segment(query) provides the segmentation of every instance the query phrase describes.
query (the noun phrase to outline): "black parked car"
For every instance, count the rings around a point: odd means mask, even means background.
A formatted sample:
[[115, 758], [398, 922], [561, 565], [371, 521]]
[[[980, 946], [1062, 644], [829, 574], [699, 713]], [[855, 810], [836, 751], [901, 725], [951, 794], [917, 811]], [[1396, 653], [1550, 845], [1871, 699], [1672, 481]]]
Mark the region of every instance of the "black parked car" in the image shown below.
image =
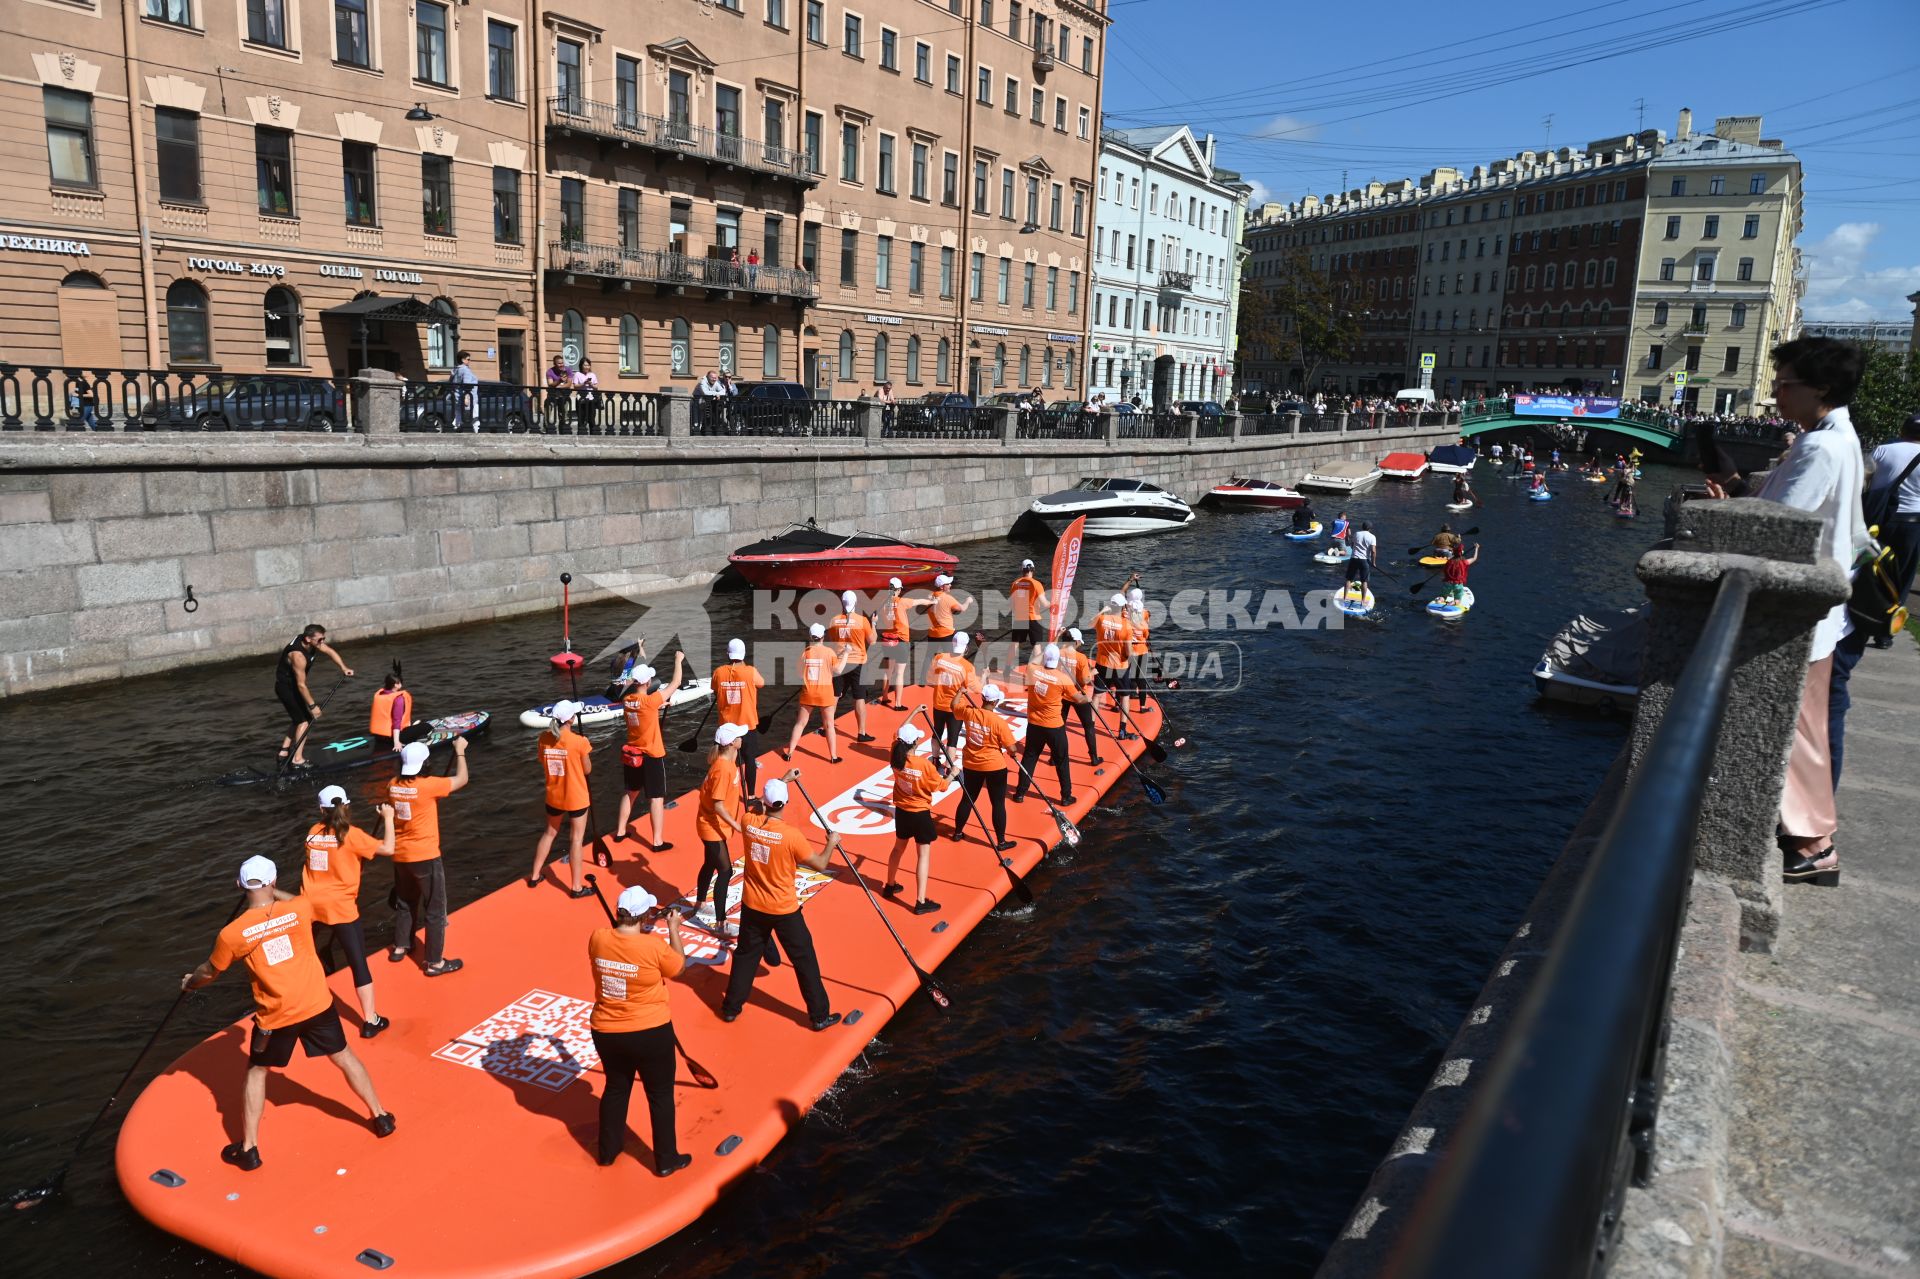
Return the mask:
[[258, 376], [215, 376], [198, 383], [170, 389], [171, 394], [153, 394], [139, 410], [138, 421], [144, 429], [255, 430], [263, 431], [300, 430], [332, 431], [346, 427], [345, 399], [332, 381], [323, 378]]
[[444, 382], [407, 384], [402, 401], [402, 429], [437, 432], [478, 429], [489, 431], [524, 432], [534, 429], [537, 411], [529, 389], [508, 383], [485, 381], [460, 387]]
[[1204, 417], [1219, 417], [1224, 415], [1224, 407], [1218, 403], [1209, 401], [1185, 401], [1177, 403], [1177, 411], [1183, 414], [1192, 413]]

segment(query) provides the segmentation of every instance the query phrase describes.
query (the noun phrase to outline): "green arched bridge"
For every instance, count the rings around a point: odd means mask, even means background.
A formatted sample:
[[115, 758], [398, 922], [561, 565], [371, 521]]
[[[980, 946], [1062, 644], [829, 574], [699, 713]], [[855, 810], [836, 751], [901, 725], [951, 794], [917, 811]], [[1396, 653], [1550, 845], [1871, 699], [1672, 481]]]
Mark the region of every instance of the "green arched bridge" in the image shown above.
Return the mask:
[[1565, 421], [1582, 429], [1605, 431], [1634, 438], [1662, 449], [1678, 449], [1682, 444], [1685, 427], [1667, 413], [1623, 405], [1617, 418], [1556, 417], [1536, 414], [1515, 415], [1511, 398], [1465, 401], [1462, 410], [1460, 434], [1469, 438], [1493, 431], [1516, 427], [1542, 427]]

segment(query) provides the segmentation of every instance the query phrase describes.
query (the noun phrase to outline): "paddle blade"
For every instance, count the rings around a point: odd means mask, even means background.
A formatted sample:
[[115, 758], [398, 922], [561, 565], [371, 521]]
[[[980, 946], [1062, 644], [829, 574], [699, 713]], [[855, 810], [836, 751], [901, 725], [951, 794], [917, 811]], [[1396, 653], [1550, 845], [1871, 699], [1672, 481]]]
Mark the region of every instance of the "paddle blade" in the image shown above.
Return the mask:
[[1145, 744], [1147, 752], [1158, 762], [1165, 762], [1168, 757], [1167, 750], [1155, 740], [1149, 739]]
[[920, 979], [921, 987], [931, 1001], [943, 1010], [951, 1008], [951, 998], [932, 976], [915, 964], [915, 970]]
[[1022, 904], [1032, 904], [1035, 900], [1031, 891], [1023, 880], [1017, 873], [1008, 859], [1003, 856], [998, 859], [1007, 873], [1012, 888]]
[[688, 1058], [686, 1061], [689, 1071], [698, 1087], [711, 1090], [720, 1087], [717, 1079], [703, 1067]]
[[689, 738], [679, 744], [677, 748], [680, 753], [693, 753], [698, 750], [697, 738]]
[[61, 1189], [64, 1173], [60, 1173], [34, 1186], [18, 1189], [9, 1193], [6, 1200], [7, 1209], [15, 1211], [28, 1211], [40, 1206], [56, 1195]]
[[1165, 791], [1152, 779], [1136, 768], [1135, 772], [1150, 803], [1157, 805], [1164, 803], [1167, 797]]
[[1051, 810], [1063, 844], [1071, 849], [1077, 848], [1081, 841], [1081, 832], [1064, 813], [1056, 808]]

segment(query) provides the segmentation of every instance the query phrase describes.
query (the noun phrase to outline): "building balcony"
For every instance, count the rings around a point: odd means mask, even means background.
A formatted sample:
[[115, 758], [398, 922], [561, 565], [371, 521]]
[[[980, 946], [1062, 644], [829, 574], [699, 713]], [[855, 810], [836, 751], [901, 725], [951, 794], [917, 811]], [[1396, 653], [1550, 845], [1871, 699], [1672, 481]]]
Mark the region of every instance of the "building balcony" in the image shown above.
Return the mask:
[[1057, 64], [1054, 55], [1048, 48], [1036, 46], [1033, 52], [1033, 68], [1036, 73], [1043, 73], [1053, 70]]
[[1696, 341], [1703, 340], [1709, 336], [1708, 325], [1688, 323], [1683, 329], [1682, 336], [1689, 340]]
[[569, 95], [556, 95], [547, 100], [547, 126], [549, 130], [617, 141], [623, 145], [644, 147], [660, 155], [679, 156], [721, 166], [792, 180], [807, 188], [818, 184], [820, 176], [809, 171], [802, 152], [703, 127], [681, 119], [646, 115], [611, 104]]
[[786, 299], [810, 303], [818, 298], [818, 284], [812, 273], [789, 267], [735, 264], [726, 257], [694, 257], [668, 249], [639, 250], [573, 241], [556, 241], [549, 245], [549, 270], [563, 278], [562, 283], [597, 282], [609, 292], [637, 284], [652, 284], [661, 294], [678, 293], [690, 288], [705, 290], [712, 295], [745, 294], [749, 300]]
[[1699, 294], [1711, 294], [1716, 292], [1716, 282], [1712, 280], [1693, 279], [1688, 282], [1688, 292]]
[[1163, 270], [1160, 274], [1159, 288], [1162, 293], [1192, 293], [1194, 285], [1193, 273], [1184, 271]]

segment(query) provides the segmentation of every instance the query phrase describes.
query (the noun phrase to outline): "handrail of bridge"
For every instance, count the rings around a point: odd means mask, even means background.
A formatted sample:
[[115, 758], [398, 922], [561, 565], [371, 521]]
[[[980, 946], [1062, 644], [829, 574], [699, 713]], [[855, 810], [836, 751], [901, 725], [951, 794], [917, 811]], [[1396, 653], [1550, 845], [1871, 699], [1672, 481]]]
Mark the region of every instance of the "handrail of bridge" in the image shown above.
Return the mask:
[[1752, 589], [1750, 574], [1737, 569], [1724, 574], [1697, 646], [1674, 687], [1671, 702], [1585, 871], [1539, 971], [1432, 1181], [1425, 1187], [1387, 1273], [1399, 1279], [1446, 1279], [1468, 1275], [1589, 1275], [1603, 1272], [1617, 1232], [1627, 1181], [1643, 1186], [1652, 1178], [1654, 1137], [1667, 1038], [1672, 975], [1690, 892], [1698, 818], [1728, 700], [1733, 660]]

